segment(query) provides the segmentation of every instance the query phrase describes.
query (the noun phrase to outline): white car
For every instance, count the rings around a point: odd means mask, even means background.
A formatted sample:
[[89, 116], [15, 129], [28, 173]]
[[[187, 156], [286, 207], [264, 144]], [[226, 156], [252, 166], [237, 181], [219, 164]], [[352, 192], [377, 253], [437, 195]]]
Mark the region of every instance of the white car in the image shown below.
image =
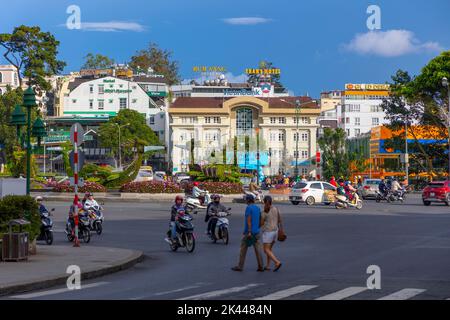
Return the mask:
[[289, 198], [292, 204], [297, 205], [302, 202], [306, 203], [308, 205], [313, 205], [317, 203], [323, 203], [327, 205], [333, 202], [334, 196], [336, 193], [336, 188], [327, 182], [317, 181], [310, 181], [306, 182], [299, 182], [293, 187], [291, 192]]

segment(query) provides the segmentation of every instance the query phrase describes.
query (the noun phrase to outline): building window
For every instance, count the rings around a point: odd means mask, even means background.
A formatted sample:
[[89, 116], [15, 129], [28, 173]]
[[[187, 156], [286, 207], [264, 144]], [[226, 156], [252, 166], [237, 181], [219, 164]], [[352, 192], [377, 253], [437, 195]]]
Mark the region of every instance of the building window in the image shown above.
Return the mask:
[[104, 110], [104, 101], [102, 100], [98, 100], [98, 110]]
[[123, 88], [123, 84], [119, 84], [119, 87], [122, 88]]
[[215, 124], [220, 124], [221, 122], [221, 118], [219, 117], [213, 117], [213, 120]]
[[270, 141], [276, 141], [277, 135], [275, 132], [270, 132]]
[[307, 175], [308, 173], [308, 169], [306, 168], [301, 168], [301, 171], [302, 175]]
[[286, 118], [284, 117], [279, 117], [278, 119], [278, 123], [281, 124], [286, 124]]
[[104, 94], [104, 85], [99, 85], [98, 88], [98, 93], [100, 94]]
[[381, 106], [377, 105], [371, 105], [370, 108], [371, 112], [383, 112], [383, 108]]
[[301, 158], [303, 159], [307, 159], [308, 157], [308, 151], [306, 150], [302, 150], [301, 153]]
[[307, 117], [301, 117], [302, 124], [310, 124], [310, 119]]
[[285, 141], [285, 133], [282, 131], [281, 130], [278, 134], [278, 141], [282, 142]]
[[236, 111], [236, 127], [237, 135], [249, 135], [252, 133], [250, 132], [253, 127], [253, 113], [252, 109], [248, 108], [241, 108]]
[[154, 125], [155, 123], [155, 118], [153, 115], [149, 117], [149, 123], [150, 125]]
[[121, 98], [119, 99], [120, 103], [119, 103], [120, 105], [120, 109], [125, 109], [127, 106], [127, 98]]
[[346, 132], [347, 136], [350, 136], [350, 129], [346, 129]]
[[137, 103], [137, 99], [132, 99], [132, 103]]
[[357, 117], [355, 119], [355, 125], [360, 125], [360, 119], [361, 118]]
[[77, 101], [77, 99], [72, 99], [72, 103], [74, 103], [74, 105]]
[[355, 134], [356, 136], [360, 135], [360, 129], [355, 129]]
[[210, 124], [211, 122], [211, 117], [205, 117], [205, 122], [206, 124]]
[[89, 100], [89, 109], [93, 109], [93, 100]]
[[300, 153], [296, 150], [294, 150], [293, 154], [294, 158], [299, 158], [300, 157]]
[[298, 140], [299, 134], [298, 132], [295, 132], [293, 136], [295, 142]]
[[276, 122], [276, 117], [270, 117], [270, 122], [271, 124], [275, 124]]
[[350, 118], [348, 117], [345, 118], [345, 123], [348, 124], [350, 123]]
[[197, 124], [198, 122], [198, 117], [182, 117], [181, 119], [183, 124], [189, 124], [187, 123], [193, 124]]
[[302, 133], [301, 138], [302, 136], [302, 141], [306, 142], [307, 140], [308, 142], [308, 133]]
[[89, 85], [89, 93], [93, 93], [93, 85]]
[[113, 99], [110, 99], [108, 100], [111, 105], [113, 103]]
[[137, 89], [137, 86], [132, 86], [133, 91], [134, 90]]
[[372, 118], [372, 125], [374, 126], [378, 126], [379, 124], [379, 118]]

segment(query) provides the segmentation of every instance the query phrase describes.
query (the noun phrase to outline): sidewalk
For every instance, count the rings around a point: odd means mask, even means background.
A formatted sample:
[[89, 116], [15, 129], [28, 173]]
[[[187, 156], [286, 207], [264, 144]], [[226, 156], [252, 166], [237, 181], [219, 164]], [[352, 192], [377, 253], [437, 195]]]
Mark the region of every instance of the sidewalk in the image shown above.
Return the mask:
[[130, 267], [143, 260], [143, 252], [125, 249], [99, 247], [95, 247], [87, 245], [83, 245], [79, 248], [74, 248], [70, 245], [62, 246], [56, 246], [38, 245], [37, 250], [38, 254], [30, 256], [28, 261], [18, 262], [0, 262], [0, 296], [47, 288], [57, 285], [64, 285], [70, 275], [66, 273], [67, 267], [71, 265], [76, 265], [80, 267], [82, 280], [96, 277], [120, 271]]

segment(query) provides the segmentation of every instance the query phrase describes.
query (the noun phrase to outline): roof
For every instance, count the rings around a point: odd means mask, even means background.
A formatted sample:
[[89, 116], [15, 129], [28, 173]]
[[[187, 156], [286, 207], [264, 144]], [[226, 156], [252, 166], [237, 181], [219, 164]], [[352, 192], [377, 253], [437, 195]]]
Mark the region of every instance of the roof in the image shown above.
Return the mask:
[[139, 76], [133, 76], [130, 80], [135, 82], [142, 83], [157, 83], [166, 84], [167, 82], [165, 78], [165, 77]]
[[[171, 108], [222, 108], [222, 103], [225, 101], [235, 98], [236, 97], [229, 97], [225, 98], [219, 97], [178, 97], [175, 101], [171, 106]], [[302, 108], [316, 108], [320, 109], [320, 107], [316, 101], [309, 97], [302, 96], [300, 97], [281, 97], [283, 98], [275, 97], [265, 98], [255, 97], [259, 99], [269, 103], [269, 108], [295, 108], [297, 99], [299, 100]]]
[[75, 78], [74, 81], [69, 82], [68, 87], [68, 88], [71, 92], [73, 90], [83, 83], [86, 82], [91, 81], [96, 79], [94, 78]]

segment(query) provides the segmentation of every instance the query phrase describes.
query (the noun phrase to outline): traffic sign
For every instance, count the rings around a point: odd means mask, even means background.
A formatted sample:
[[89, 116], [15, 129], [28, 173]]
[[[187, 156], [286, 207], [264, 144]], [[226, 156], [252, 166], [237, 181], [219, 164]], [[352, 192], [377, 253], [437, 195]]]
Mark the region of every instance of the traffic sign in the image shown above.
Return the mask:
[[[85, 156], [84, 152], [80, 150], [79, 152], [78, 150], [78, 172], [81, 170], [84, 165], [85, 157]], [[74, 164], [74, 151], [72, 151], [69, 153], [69, 157], [70, 165], [73, 171], [75, 171]]]
[[75, 128], [77, 128], [77, 146], [79, 146], [83, 143], [84, 139], [84, 131], [80, 123], [76, 123], [72, 125], [70, 131], [70, 140], [74, 145], [75, 137]]

